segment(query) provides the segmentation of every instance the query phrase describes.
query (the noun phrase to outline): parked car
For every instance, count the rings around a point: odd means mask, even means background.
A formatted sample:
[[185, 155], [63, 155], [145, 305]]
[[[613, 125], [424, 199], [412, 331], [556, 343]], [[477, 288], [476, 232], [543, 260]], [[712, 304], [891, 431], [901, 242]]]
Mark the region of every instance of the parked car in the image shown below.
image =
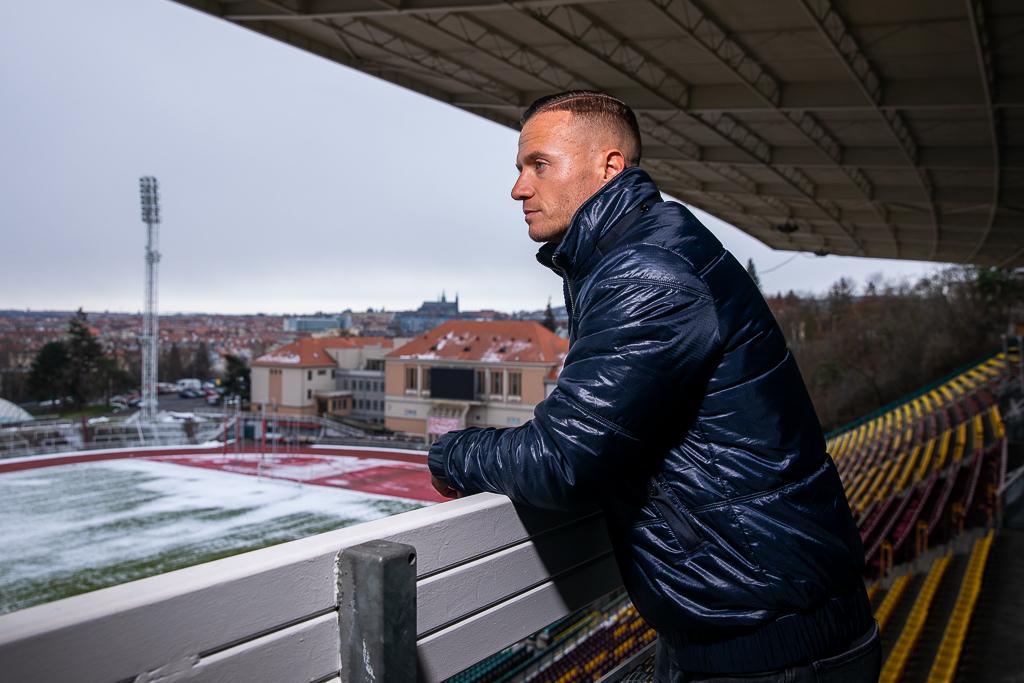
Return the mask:
[[176, 387], [179, 393], [189, 390], [200, 391], [203, 383], [197, 378], [186, 378], [184, 379], [179, 379], [176, 384]]

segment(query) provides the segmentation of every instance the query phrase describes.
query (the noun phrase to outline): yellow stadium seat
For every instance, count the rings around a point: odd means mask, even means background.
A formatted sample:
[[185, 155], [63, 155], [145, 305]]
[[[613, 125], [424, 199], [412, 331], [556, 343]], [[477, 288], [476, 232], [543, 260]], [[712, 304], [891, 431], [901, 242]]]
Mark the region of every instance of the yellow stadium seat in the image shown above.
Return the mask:
[[950, 562], [952, 555], [947, 554], [934, 562], [917, 597], [896, 643], [886, 659], [879, 679], [880, 683], [898, 683], [904, 671], [906, 664], [922, 630], [937, 588]]

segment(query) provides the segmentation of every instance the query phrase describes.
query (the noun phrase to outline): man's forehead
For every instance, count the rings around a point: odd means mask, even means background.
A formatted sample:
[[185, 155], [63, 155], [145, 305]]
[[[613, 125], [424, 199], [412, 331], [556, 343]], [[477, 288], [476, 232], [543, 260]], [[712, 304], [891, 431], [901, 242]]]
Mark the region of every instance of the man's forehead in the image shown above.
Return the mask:
[[525, 144], [545, 138], [553, 134], [567, 132], [573, 121], [573, 113], [566, 111], [553, 111], [538, 114], [529, 119], [520, 131], [519, 143], [520, 150]]

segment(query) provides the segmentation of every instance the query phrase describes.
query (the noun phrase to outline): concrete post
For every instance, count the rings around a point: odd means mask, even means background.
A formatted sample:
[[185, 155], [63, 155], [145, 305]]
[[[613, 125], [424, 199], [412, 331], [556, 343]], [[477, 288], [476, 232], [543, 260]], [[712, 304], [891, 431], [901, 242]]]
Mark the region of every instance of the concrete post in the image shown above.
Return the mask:
[[341, 645], [341, 683], [406, 683], [416, 680], [416, 552], [414, 546], [388, 541], [371, 541], [345, 549], [338, 557], [338, 584], [339, 626]]

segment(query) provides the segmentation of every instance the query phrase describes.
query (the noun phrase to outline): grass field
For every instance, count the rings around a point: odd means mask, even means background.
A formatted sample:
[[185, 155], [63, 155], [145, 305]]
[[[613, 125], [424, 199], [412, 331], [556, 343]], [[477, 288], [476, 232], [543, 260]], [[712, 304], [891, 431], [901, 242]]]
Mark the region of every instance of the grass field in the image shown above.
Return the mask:
[[126, 459], [36, 469], [0, 474], [0, 614], [45, 602], [421, 507], [426, 503], [321, 486], [309, 485], [139, 459]]

